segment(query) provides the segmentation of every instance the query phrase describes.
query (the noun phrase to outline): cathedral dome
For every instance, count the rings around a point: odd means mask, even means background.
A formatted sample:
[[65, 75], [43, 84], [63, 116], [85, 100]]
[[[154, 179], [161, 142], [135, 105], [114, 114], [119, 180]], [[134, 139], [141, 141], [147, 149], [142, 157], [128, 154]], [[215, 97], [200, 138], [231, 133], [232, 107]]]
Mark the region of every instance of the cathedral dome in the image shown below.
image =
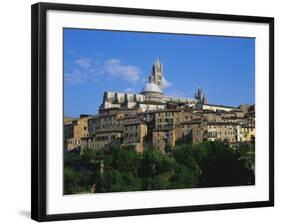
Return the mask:
[[142, 91], [144, 93], [151, 92], [162, 93], [161, 89], [160, 88], [157, 84], [153, 83], [147, 83], [144, 87]]

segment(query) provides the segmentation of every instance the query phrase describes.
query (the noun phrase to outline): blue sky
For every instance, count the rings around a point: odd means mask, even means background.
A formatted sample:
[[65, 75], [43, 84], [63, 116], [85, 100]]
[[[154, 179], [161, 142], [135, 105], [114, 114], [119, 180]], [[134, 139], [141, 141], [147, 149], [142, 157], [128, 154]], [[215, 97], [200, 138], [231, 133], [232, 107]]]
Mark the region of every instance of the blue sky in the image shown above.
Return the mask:
[[164, 93], [169, 96], [194, 97], [195, 90], [199, 85], [205, 92], [210, 104], [220, 104], [232, 106], [237, 106], [242, 103], [254, 104], [255, 95], [255, 40], [251, 38], [225, 37], [213, 36], [187, 35], [165, 34], [134, 32], [125, 32], [94, 30], [72, 29], [64, 29], [64, 115], [76, 117], [82, 114], [96, 114], [102, 100], [104, 90], [127, 92], [140, 92], [151, 72], [151, 67], [155, 59], [159, 58], [164, 64], [164, 74], [166, 81]]

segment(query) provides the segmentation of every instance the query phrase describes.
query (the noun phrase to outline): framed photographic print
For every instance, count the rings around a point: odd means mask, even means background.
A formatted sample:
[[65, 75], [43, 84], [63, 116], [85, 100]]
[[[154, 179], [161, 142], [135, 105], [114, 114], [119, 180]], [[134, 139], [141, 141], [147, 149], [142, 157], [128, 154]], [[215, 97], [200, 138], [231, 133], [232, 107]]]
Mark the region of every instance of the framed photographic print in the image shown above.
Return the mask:
[[274, 206], [274, 18], [143, 9], [45, 3], [39, 3], [32, 6], [32, 219], [44, 221], [168, 213], [268, 206]]

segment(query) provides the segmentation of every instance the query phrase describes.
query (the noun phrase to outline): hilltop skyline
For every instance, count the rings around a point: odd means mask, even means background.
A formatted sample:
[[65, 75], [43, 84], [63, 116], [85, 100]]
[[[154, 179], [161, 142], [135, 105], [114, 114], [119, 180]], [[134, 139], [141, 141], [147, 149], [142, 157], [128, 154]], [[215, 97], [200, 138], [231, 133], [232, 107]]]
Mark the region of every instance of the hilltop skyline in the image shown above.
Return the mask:
[[186, 35], [144, 33], [138, 32], [125, 32], [90, 30], [71, 29], [64, 29], [64, 116], [77, 117], [81, 114], [95, 114], [102, 101], [103, 91], [131, 92], [138, 93], [146, 83], [151, 71], [151, 66], [155, 59], [159, 58], [164, 63], [164, 95], [193, 98], [195, 90], [199, 86], [203, 88], [211, 104], [216, 104], [234, 106], [245, 103], [255, 104], [255, 40], [250, 38]]

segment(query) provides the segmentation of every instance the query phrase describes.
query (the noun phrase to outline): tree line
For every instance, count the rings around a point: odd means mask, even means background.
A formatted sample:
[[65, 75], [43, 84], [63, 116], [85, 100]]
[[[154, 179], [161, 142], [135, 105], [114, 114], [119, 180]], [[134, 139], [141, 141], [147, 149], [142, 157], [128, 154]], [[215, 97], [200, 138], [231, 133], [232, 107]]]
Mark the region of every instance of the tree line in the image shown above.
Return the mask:
[[181, 144], [177, 145], [172, 149], [166, 146], [166, 153], [164, 153], [152, 148], [146, 148], [143, 153], [138, 153], [130, 147], [123, 147], [119, 145], [111, 145], [99, 150], [89, 149], [82, 153], [76, 152], [68, 152], [64, 154], [64, 194], [89, 193], [120, 192], [153, 190], [190, 188], [201, 187], [214, 187], [227, 186], [250, 185], [255, 184], [254, 164], [255, 162], [255, 147], [254, 143], [242, 143], [238, 145], [230, 145], [226, 142], [214, 141], [216, 142], [204, 142], [196, 145], [188, 144]]

